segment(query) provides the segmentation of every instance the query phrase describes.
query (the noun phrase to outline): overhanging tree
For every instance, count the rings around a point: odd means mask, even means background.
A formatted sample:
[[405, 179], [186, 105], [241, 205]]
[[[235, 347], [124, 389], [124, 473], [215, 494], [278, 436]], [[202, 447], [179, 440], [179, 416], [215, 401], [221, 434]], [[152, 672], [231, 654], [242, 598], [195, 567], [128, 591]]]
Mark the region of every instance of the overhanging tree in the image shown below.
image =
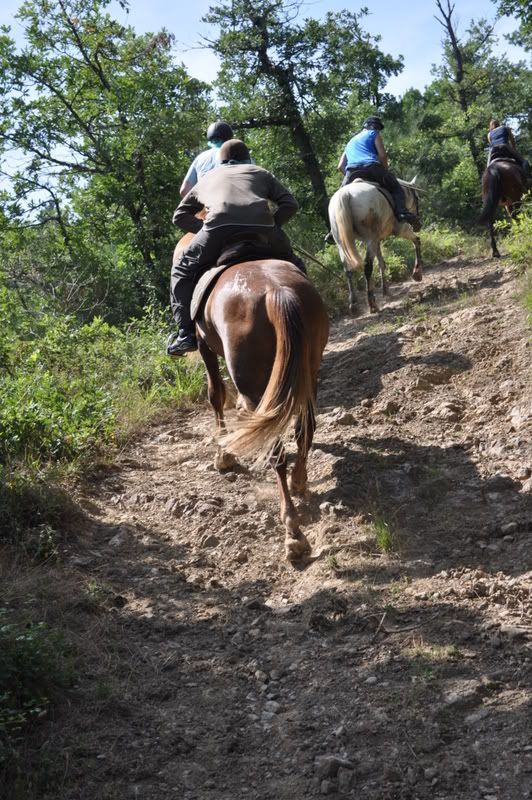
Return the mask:
[[382, 53], [377, 45], [378, 39], [364, 32], [360, 21], [367, 12], [363, 9], [359, 14], [347, 11], [328, 13], [323, 21], [310, 18], [300, 20], [301, 0], [227, 0], [212, 8], [203, 20], [219, 27], [219, 35], [207, 44], [220, 56], [222, 64], [217, 83], [220, 95], [232, 119], [240, 128], [283, 129], [288, 131], [290, 140], [302, 163], [311, 186], [317, 211], [328, 226], [328, 202], [324, 176], [312, 131], [312, 118], [319, 115], [324, 129], [328, 126], [336, 108], [337, 114], [356, 88], [360, 99], [377, 109], [383, 100], [383, 88], [388, 78], [402, 69], [402, 61]]
[[[179, 184], [189, 160], [186, 149], [195, 146], [202, 133], [208, 113], [208, 86], [192, 78], [173, 60], [172, 38], [166, 31], [139, 36], [129, 27], [123, 26], [106, 12], [111, 0], [28, 0], [17, 13], [25, 28], [26, 44], [20, 53], [7, 35], [0, 39], [0, 59], [4, 69], [0, 100], [2, 145], [13, 154], [4, 160], [4, 171], [10, 173], [12, 194], [4, 206], [10, 220], [26, 226], [57, 226], [72, 270], [98, 271], [104, 243], [115, 242], [129, 262], [128, 270], [137, 273], [134, 280], [139, 303], [147, 301], [156, 289], [160, 296], [166, 295], [167, 271], [174, 240], [170, 216], [177, 200]], [[109, 258], [122, 271], [115, 251]], [[23, 167], [13, 168], [23, 155]]]

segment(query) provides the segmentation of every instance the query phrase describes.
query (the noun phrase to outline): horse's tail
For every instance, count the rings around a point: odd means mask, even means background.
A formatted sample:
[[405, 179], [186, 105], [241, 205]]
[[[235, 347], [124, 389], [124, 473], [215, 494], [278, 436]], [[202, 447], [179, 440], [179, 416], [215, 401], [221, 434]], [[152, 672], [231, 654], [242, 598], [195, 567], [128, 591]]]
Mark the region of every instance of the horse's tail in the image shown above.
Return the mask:
[[486, 224], [492, 220], [502, 197], [502, 185], [499, 172], [495, 167], [491, 166], [486, 169], [485, 177], [483, 182], [485, 190], [482, 210], [479, 219], [479, 224]]
[[335, 220], [337, 233], [339, 241], [337, 241], [343, 263], [351, 270], [360, 268], [363, 263], [363, 259], [357, 249], [354, 234], [354, 224], [350, 204], [350, 192], [340, 190], [332, 197], [329, 212], [330, 218]]
[[273, 454], [277, 442], [285, 433], [293, 416], [297, 415], [300, 420], [299, 435], [307, 437], [314, 418], [315, 408], [315, 391], [311, 363], [310, 333], [305, 330], [301, 301], [293, 289], [286, 286], [268, 290], [265, 298], [267, 315], [275, 330], [276, 344], [275, 355], [270, 377], [260, 403], [253, 412], [245, 412], [235, 431], [222, 438], [222, 444], [233, 454], [239, 456], [256, 456], [256, 462], [263, 463]]

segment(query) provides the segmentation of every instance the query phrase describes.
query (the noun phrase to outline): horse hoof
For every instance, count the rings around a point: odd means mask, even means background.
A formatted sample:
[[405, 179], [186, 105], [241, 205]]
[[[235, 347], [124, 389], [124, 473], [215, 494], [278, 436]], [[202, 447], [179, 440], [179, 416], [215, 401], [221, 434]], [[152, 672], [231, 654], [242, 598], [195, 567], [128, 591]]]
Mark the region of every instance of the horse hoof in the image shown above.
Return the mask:
[[420, 270], [415, 270], [412, 274], [412, 279], [417, 282], [421, 282], [422, 280], [422, 274]]
[[220, 451], [215, 454], [214, 465], [216, 470], [221, 471], [226, 471], [232, 469], [237, 463], [236, 458], [230, 453]]
[[291, 562], [297, 562], [304, 558], [309, 556], [311, 552], [311, 547], [306, 537], [299, 531], [298, 538], [292, 538], [292, 536], [287, 536], [286, 543], [286, 552], [287, 560]]

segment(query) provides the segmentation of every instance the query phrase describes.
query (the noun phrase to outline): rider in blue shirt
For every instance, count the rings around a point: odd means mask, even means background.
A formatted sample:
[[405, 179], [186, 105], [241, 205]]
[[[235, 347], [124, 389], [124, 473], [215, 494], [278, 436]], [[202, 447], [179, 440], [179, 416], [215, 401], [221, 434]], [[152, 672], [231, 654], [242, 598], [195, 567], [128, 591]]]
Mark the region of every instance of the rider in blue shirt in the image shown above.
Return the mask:
[[211, 170], [219, 166], [219, 149], [223, 143], [233, 138], [233, 131], [231, 127], [228, 123], [218, 120], [210, 125], [207, 131], [208, 149], [202, 152], [194, 159], [187, 172], [180, 188], [180, 193], [183, 198], [193, 188], [201, 177]]
[[417, 230], [421, 228], [419, 218], [405, 207], [405, 198], [403, 190], [400, 184], [393, 174], [388, 170], [388, 160], [380, 132], [384, 127], [380, 118], [372, 115], [364, 121], [362, 130], [350, 139], [338, 164], [338, 169], [345, 175], [341, 185], [345, 186], [356, 178], [378, 183], [390, 192], [394, 203], [395, 215], [400, 222], [408, 222]]
[[530, 168], [528, 162], [519, 155], [516, 149], [515, 140], [511, 129], [507, 126], [501, 125], [498, 119], [492, 118], [489, 124], [488, 140], [489, 146], [488, 166], [494, 159], [509, 158], [516, 161], [528, 178]]

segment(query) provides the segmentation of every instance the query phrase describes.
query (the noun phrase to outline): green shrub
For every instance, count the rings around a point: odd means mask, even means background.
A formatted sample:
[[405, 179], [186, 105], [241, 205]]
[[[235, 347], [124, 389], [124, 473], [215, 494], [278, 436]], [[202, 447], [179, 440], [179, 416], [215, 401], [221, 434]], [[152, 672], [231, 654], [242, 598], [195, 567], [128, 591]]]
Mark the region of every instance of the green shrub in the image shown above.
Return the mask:
[[528, 266], [532, 265], [532, 213], [525, 213], [512, 221], [508, 234], [504, 241], [504, 246], [513, 261], [517, 264], [523, 266]]
[[0, 380], [0, 462], [7, 463], [16, 459], [35, 460], [41, 463], [51, 460], [73, 460], [113, 443], [141, 420], [145, 422], [166, 406], [197, 397], [203, 386], [203, 372], [198, 363], [186, 361], [173, 362], [163, 353], [164, 327], [160, 318], [150, 315], [141, 321], [135, 321], [122, 330], [98, 318], [83, 326], [71, 317], [48, 317], [41, 320], [39, 336], [30, 338], [24, 333], [1, 352], [6, 368]]
[[9, 622], [6, 609], [0, 609], [0, 772], [14, 772], [21, 735], [30, 721], [43, 717], [51, 704], [57, 699], [62, 691], [71, 684], [73, 676], [70, 651], [61, 633], [50, 628], [44, 623], [31, 623]]
[[488, 251], [489, 242], [486, 237], [469, 234], [459, 228], [453, 229], [440, 226], [430, 226], [420, 232], [421, 245], [424, 262], [428, 265], [437, 263], [457, 256], [474, 257], [485, 255]]

